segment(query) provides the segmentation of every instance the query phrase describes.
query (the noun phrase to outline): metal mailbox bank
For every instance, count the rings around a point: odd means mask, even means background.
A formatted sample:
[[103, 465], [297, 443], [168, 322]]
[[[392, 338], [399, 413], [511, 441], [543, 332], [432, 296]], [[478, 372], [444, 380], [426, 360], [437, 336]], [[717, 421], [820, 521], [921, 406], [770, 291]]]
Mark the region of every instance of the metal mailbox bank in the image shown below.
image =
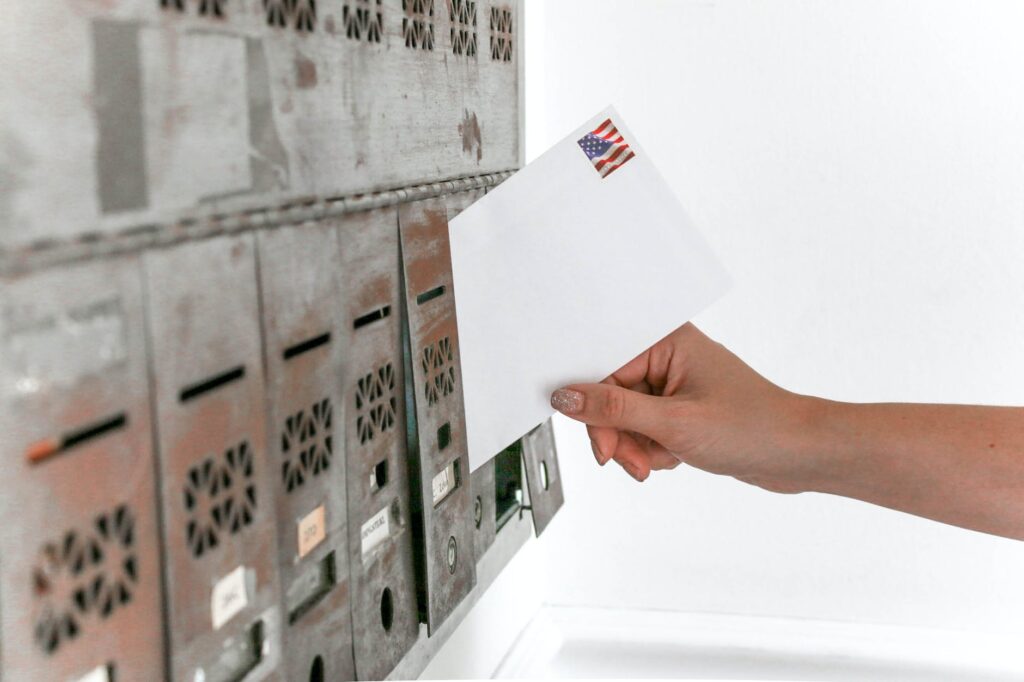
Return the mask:
[[192, 682], [415, 678], [526, 539], [532, 520], [540, 533], [562, 502], [551, 424], [540, 426], [472, 475], [468, 470], [457, 324], [447, 238], [447, 221], [522, 165], [522, 20], [518, 0], [8, 0], [0, 47], [0, 441], [7, 472], [0, 487], [0, 680], [167, 680]]

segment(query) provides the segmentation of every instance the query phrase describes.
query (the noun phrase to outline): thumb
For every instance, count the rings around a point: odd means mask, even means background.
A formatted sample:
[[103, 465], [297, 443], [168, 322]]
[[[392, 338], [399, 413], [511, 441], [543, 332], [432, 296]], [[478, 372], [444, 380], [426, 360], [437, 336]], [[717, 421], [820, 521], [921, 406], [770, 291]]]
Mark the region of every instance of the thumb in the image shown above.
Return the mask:
[[669, 408], [671, 403], [663, 397], [649, 395], [617, 386], [603, 384], [576, 384], [556, 390], [551, 397], [551, 406], [568, 417], [592, 426], [608, 427], [641, 433], [657, 440], [670, 420]]

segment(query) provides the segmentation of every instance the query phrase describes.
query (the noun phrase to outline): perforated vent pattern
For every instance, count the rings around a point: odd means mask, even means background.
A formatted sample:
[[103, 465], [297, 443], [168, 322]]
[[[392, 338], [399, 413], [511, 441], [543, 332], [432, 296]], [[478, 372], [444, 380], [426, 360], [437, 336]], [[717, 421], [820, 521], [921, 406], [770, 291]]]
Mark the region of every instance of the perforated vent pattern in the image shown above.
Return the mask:
[[194, 557], [198, 558], [219, 545], [221, 537], [224, 533], [236, 534], [252, 523], [257, 503], [252, 448], [246, 440], [234, 447], [230, 448], [219, 458], [209, 457], [189, 470], [183, 496], [185, 508], [189, 515], [186, 527], [187, 542]]
[[397, 399], [395, 393], [395, 377], [392, 363], [388, 363], [358, 380], [355, 395], [355, 403], [357, 414], [357, 430], [361, 444], [365, 444], [372, 440], [376, 435], [386, 431], [394, 426], [396, 422]]
[[434, 50], [434, 0], [402, 0], [403, 9], [406, 15], [403, 19], [403, 34], [405, 46], [412, 49]]
[[316, 0], [263, 0], [263, 4], [267, 22], [269, 25], [281, 28], [291, 27], [300, 32], [311, 32], [315, 30], [317, 19], [317, 7]]
[[187, 5], [191, 2], [195, 4], [199, 15], [217, 18], [225, 18], [225, 8], [228, 0], [160, 0], [160, 5], [162, 9], [176, 10], [183, 13], [187, 10]]
[[77, 638], [89, 618], [108, 619], [119, 607], [130, 603], [138, 578], [138, 560], [134, 550], [135, 544], [134, 517], [127, 506], [120, 505], [111, 512], [98, 516], [89, 530], [73, 529], [66, 531], [60, 541], [48, 543], [43, 546], [32, 576], [34, 594], [40, 599], [40, 607], [34, 628], [34, 640], [46, 654], [54, 654], [64, 643]]
[[434, 405], [443, 397], [452, 394], [455, 388], [455, 371], [453, 363], [453, 352], [450, 337], [444, 337], [437, 342], [424, 348], [421, 355], [421, 366], [425, 376], [425, 395], [428, 405]]
[[511, 62], [513, 49], [513, 15], [511, 9], [507, 7], [492, 7], [490, 14], [490, 35], [491, 57], [493, 61]]
[[453, 53], [460, 56], [475, 57], [477, 53], [477, 0], [448, 0], [448, 5], [451, 24], [451, 40]]
[[383, 30], [383, 19], [380, 10], [381, 0], [352, 0], [344, 5], [342, 17], [346, 35], [348, 38], [376, 43], [380, 43]]
[[329, 468], [333, 454], [333, 438], [332, 434], [333, 406], [328, 398], [315, 403], [309, 410], [302, 410], [287, 418], [281, 435], [282, 443], [282, 478], [287, 492], [291, 492], [302, 486], [308, 478], [318, 475]]

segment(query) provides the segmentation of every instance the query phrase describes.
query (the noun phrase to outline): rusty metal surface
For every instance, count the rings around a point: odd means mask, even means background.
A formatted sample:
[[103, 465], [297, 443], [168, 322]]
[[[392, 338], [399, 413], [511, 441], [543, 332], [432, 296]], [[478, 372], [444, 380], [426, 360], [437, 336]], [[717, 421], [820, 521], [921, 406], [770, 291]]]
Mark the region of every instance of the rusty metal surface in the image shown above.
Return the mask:
[[336, 230], [332, 224], [317, 223], [260, 232], [257, 239], [262, 307], [268, 412], [269, 468], [276, 488], [278, 555], [284, 603], [284, 669], [288, 680], [318, 679], [341, 680], [354, 679], [350, 600], [345, 449], [346, 404], [341, 378], [344, 359], [343, 328], [348, 322], [339, 304], [341, 259]]
[[246, 680], [284, 679], [279, 670], [281, 651], [281, 623], [273, 479], [265, 442], [265, 411], [254, 244], [252, 237], [220, 238], [147, 253], [144, 262], [163, 518], [171, 672], [172, 680], [231, 680], [250, 667]]
[[[344, 317], [338, 342], [346, 350], [341, 382], [344, 402], [344, 442], [348, 473], [349, 544], [350, 578], [355, 660], [358, 679], [381, 679], [387, 676], [418, 638], [418, 620], [410, 503], [403, 389], [406, 380], [402, 360], [402, 326], [397, 215], [393, 207], [352, 215], [336, 221], [341, 249], [341, 294], [336, 304]], [[388, 533], [381, 535], [375, 521], [386, 517]], [[367, 544], [363, 552], [365, 529]]]
[[472, 473], [470, 486], [473, 503], [472, 515], [474, 532], [474, 553], [478, 563], [494, 542], [497, 531], [495, 495], [495, 478], [494, 461], [490, 460]]
[[408, 3], [350, 0], [328, 3], [305, 0], [169, 0], [82, 2], [78, 0], [9, 0], [14, 6], [0, 44], [0, 165], [12, 173], [0, 186], [0, 248], [21, 249], [44, 241], [63, 240], [176, 221], [180, 216], [233, 213], [272, 204], [364, 193], [457, 177], [502, 171], [518, 166], [520, 147], [520, 60], [518, 1], [422, 0]]
[[415, 409], [415, 429], [409, 428], [417, 446], [410, 453], [413, 500], [417, 513], [420, 566], [421, 608], [431, 634], [471, 590], [475, 582], [475, 554], [473, 548], [473, 501], [471, 496], [457, 325], [456, 321], [448, 233], [447, 209], [444, 199], [431, 199], [399, 206], [399, 220], [404, 278], [405, 310], [408, 322], [407, 368], [413, 373], [407, 386], [413, 398], [408, 409]]
[[161, 678], [163, 659], [159, 553], [139, 261], [125, 257], [23, 278], [0, 280], [0, 449], [6, 458], [0, 492], [0, 600], [0, 678], [7, 680], [76, 679], [100, 668], [120, 679]]
[[524, 470], [536, 535], [540, 536], [564, 502], [564, 497], [552, 424], [550, 419], [534, 429], [522, 439]]

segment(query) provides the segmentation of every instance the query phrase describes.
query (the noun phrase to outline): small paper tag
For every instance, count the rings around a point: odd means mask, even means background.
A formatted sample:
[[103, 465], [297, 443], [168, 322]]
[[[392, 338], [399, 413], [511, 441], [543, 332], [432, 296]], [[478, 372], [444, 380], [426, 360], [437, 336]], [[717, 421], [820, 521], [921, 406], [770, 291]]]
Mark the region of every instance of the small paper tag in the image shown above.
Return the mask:
[[213, 629], [218, 629], [236, 615], [246, 608], [248, 601], [246, 579], [246, 571], [244, 566], [239, 566], [230, 573], [219, 580], [213, 588], [211, 601], [212, 619]]
[[390, 519], [389, 508], [386, 507], [369, 519], [361, 528], [361, 541], [362, 555], [364, 557], [379, 545], [390, 537]]
[[458, 460], [453, 460], [440, 472], [432, 479], [432, 492], [433, 504], [435, 507], [457, 488], [460, 482]]
[[325, 508], [321, 504], [298, 522], [298, 552], [300, 558], [304, 557], [322, 542], [326, 537]]
[[75, 682], [110, 682], [109, 667], [106, 665], [101, 665], [75, 680]]

